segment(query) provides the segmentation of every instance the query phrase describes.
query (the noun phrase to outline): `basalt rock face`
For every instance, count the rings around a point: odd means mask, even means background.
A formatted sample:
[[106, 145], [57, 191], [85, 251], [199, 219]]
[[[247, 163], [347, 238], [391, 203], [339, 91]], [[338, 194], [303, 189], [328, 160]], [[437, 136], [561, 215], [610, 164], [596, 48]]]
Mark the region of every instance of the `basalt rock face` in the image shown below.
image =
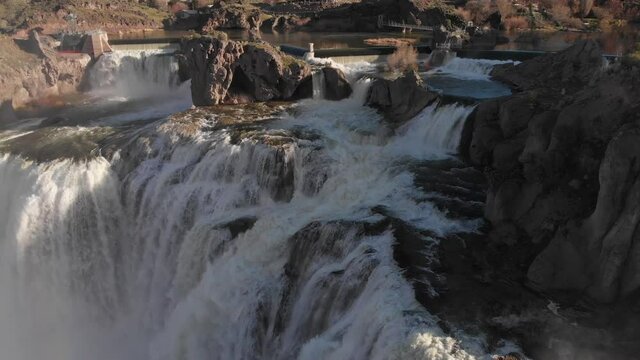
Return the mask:
[[326, 87], [325, 88], [325, 98], [328, 100], [338, 101], [350, 97], [353, 91], [350, 84], [345, 75], [341, 70], [331, 67], [326, 67], [322, 69], [324, 75]]
[[15, 51], [15, 56], [23, 60], [10, 66], [11, 71], [0, 73], [0, 100], [10, 100], [14, 108], [18, 108], [32, 102], [48, 97], [59, 96], [75, 92], [82, 86], [85, 76], [85, 71], [91, 60], [88, 55], [79, 55], [59, 56], [51, 45], [55, 42], [51, 38], [40, 35], [32, 30], [28, 40], [21, 42], [20, 47], [10, 44], [2, 44], [8, 47], [10, 51]]
[[516, 89], [524, 91], [539, 88], [551, 89], [557, 92], [575, 92], [589, 83], [602, 67], [604, 63], [601, 50], [595, 41], [580, 41], [568, 49], [553, 56], [542, 56], [515, 66], [511, 64], [497, 66], [491, 74], [494, 79], [507, 83]]
[[307, 26], [308, 29], [319, 31], [378, 31], [378, 17], [383, 16], [385, 21], [388, 20], [428, 26], [432, 26], [438, 29], [443, 27], [449, 30], [465, 27], [465, 21], [453, 12], [454, 8], [441, 3], [431, 2], [425, 5], [424, 1], [408, 0], [366, 0], [364, 1], [328, 9], [316, 13]]
[[305, 63], [282, 53], [267, 43], [245, 43], [207, 36], [191, 39], [185, 39], [182, 43], [183, 58], [180, 62], [192, 80], [191, 88], [193, 103], [197, 106], [204, 106], [222, 104], [233, 104], [256, 101], [285, 100], [292, 99], [298, 95], [297, 91], [301, 83], [311, 77], [310, 67]]
[[219, 3], [208, 9], [206, 24], [203, 27], [203, 31], [209, 31], [225, 29], [241, 29], [246, 30], [255, 29], [259, 29], [262, 23], [262, 12], [257, 8], [249, 5], [237, 4], [223, 4]]
[[523, 276], [536, 290], [558, 292], [577, 300], [587, 297], [602, 303], [624, 300], [640, 291], [640, 165], [640, 71], [620, 64], [603, 67], [601, 53], [594, 42], [581, 42], [563, 52], [543, 56], [516, 66], [494, 70], [493, 75], [523, 91], [510, 96], [480, 104], [471, 115], [463, 136], [462, 151], [474, 165], [484, 168], [490, 183], [484, 216], [494, 225], [490, 238], [507, 246], [508, 250], [502, 254], [505, 262], [523, 269]]
[[426, 89], [420, 76], [414, 71], [408, 71], [398, 78], [390, 79], [378, 78], [372, 84], [368, 94], [366, 104], [381, 111], [389, 122], [396, 124], [400, 124], [412, 118], [421, 112], [424, 108], [433, 103], [439, 98], [437, 94]]
[[0, 101], [0, 129], [4, 123], [5, 124], [13, 122], [17, 120], [17, 117], [14, 111], [11, 101]]

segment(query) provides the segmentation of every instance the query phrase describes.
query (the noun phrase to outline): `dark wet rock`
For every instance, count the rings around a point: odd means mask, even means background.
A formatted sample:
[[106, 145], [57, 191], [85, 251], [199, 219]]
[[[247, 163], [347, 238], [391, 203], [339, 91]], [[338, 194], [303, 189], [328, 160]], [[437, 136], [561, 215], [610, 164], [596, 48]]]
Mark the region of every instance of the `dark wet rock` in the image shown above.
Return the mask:
[[184, 58], [181, 62], [186, 68], [192, 80], [191, 88], [194, 105], [203, 106], [221, 104], [233, 104], [257, 101], [282, 100], [292, 99], [301, 83], [311, 77], [310, 67], [304, 62], [283, 53], [267, 43], [245, 43], [227, 40], [224, 36], [206, 36], [183, 39], [182, 50]]
[[328, 100], [332, 100], [336, 101], [344, 99], [350, 97], [352, 93], [352, 89], [350, 84], [345, 75], [341, 70], [331, 67], [326, 67], [322, 69], [324, 74], [325, 82], [325, 98]]
[[559, 93], [565, 93], [572, 92], [589, 84], [600, 71], [604, 65], [601, 49], [595, 41], [585, 40], [578, 42], [568, 49], [553, 56], [541, 56], [514, 66], [511, 64], [496, 66], [490, 75], [495, 79], [508, 84], [519, 90], [528, 90], [536, 88], [542, 88]]
[[393, 79], [377, 78], [372, 84], [365, 104], [381, 111], [389, 122], [396, 124], [402, 123], [412, 118], [421, 112], [424, 108], [438, 100], [438, 94], [429, 90], [425, 87], [421, 78], [415, 71], [409, 71], [398, 77]]
[[298, 15], [284, 14], [286, 15], [282, 15], [274, 16], [266, 20], [262, 24], [262, 29], [271, 30], [277, 32], [284, 32], [296, 30], [310, 23], [311, 19], [312, 18], [296, 16]]
[[496, 357], [495, 360], [524, 360], [527, 358], [518, 353], [513, 352], [506, 355]]
[[55, 116], [47, 118], [40, 123], [40, 127], [44, 127], [55, 126], [62, 124], [69, 121], [69, 119], [63, 116]]
[[[639, 262], [640, 180], [640, 77], [622, 63], [603, 68], [594, 43], [578, 43], [572, 49], [525, 62], [506, 71], [512, 85], [521, 91], [510, 96], [481, 103], [470, 116], [463, 135], [462, 155], [484, 172], [489, 184], [484, 213], [491, 226], [484, 242], [467, 242], [468, 248], [440, 257], [444, 267], [450, 263], [446, 259], [466, 259], [475, 265], [463, 271], [447, 273], [449, 293], [443, 299], [444, 317], [450, 320], [488, 322], [489, 332], [516, 339], [530, 358], [562, 359], [571, 354], [576, 357], [632, 359], [640, 349], [637, 343], [638, 315], [634, 308], [640, 300]], [[472, 293], [479, 301], [457, 301]], [[549, 299], [561, 305], [549, 304]], [[467, 279], [475, 274], [475, 281]]]
[[501, 31], [493, 29], [486, 30], [484, 29], [473, 28], [473, 31], [471, 31], [471, 37], [469, 40], [472, 47], [476, 48], [480, 48], [493, 49], [497, 45], [509, 43], [510, 39], [503, 35]]
[[485, 22], [486, 23], [490, 25], [492, 29], [501, 30], [502, 28], [502, 15], [497, 11], [488, 16]]
[[437, 49], [433, 50], [429, 57], [429, 67], [437, 67], [445, 65], [447, 62], [456, 56], [455, 52], [451, 50], [447, 49]]
[[8, 100], [4, 101], [0, 101], [0, 126], [17, 121], [18, 119], [13, 107], [12, 102], [11, 100]]
[[528, 255], [523, 258], [528, 280], [536, 290], [572, 292], [579, 299], [586, 296], [598, 302], [617, 302], [636, 295], [640, 289], [640, 278], [635, 264], [640, 263], [640, 233], [636, 229], [640, 223], [640, 135], [640, 78], [618, 63], [604, 70], [600, 51], [594, 42], [580, 42], [564, 52], [542, 56], [514, 67], [495, 70], [493, 75], [524, 91], [505, 98], [489, 101], [479, 105], [469, 118], [472, 131], [466, 131], [463, 141], [467, 157], [475, 165], [484, 168], [490, 184], [484, 216], [491, 221], [495, 231], [509, 227], [518, 244]]
[[230, 232], [232, 240], [239, 235], [248, 231], [253, 227], [257, 220], [257, 218], [253, 217], [243, 217], [231, 221], [222, 225], [221, 225], [216, 228], [227, 228]]
[[378, 31], [378, 17], [382, 15], [387, 20], [412, 24], [431, 26], [437, 29], [443, 28], [447, 31], [465, 27], [465, 21], [455, 13], [454, 7], [441, 3], [410, 0], [387, 0], [373, 1], [369, 0], [331, 8], [314, 13], [309, 22], [303, 28], [315, 31], [342, 31], [373, 32]]

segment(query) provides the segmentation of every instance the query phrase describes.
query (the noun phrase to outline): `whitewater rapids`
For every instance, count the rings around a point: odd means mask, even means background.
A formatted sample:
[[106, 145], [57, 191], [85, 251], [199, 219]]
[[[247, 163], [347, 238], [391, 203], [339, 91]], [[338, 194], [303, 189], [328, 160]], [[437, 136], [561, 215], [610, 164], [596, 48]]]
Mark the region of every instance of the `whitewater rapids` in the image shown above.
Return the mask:
[[61, 360], [334, 359], [489, 359], [483, 337], [444, 333], [435, 318], [416, 301], [413, 289], [393, 257], [394, 233], [385, 218], [389, 216], [436, 235], [422, 240], [435, 243], [449, 234], [478, 231], [480, 220], [450, 218], [430, 202], [426, 193], [415, 186], [410, 164], [450, 158], [455, 155], [464, 120], [473, 108], [461, 105], [433, 106], [399, 129], [389, 130], [376, 112], [362, 105], [369, 82], [360, 81], [351, 98], [338, 103], [317, 99], [302, 101], [291, 110], [241, 128], [218, 126], [217, 116], [189, 117], [189, 131], [179, 131], [174, 118], [160, 120], [145, 126], [111, 156], [98, 156], [82, 161], [63, 159], [37, 163], [9, 153], [0, 154], [0, 263], [0, 358], [10, 360]]

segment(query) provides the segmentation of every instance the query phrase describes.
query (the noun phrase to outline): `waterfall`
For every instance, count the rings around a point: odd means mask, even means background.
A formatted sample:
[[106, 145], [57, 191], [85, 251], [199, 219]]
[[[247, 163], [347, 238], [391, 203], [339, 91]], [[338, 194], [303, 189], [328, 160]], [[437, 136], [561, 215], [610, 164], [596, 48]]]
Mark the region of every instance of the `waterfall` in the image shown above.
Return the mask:
[[112, 53], [106, 53], [100, 57], [90, 70], [89, 75], [89, 82], [91, 89], [101, 94], [105, 93], [127, 99], [135, 99], [170, 94], [179, 85], [178, 64], [174, 56], [160, 51], [117, 51]]
[[421, 159], [457, 153], [463, 126], [465, 121], [473, 109], [472, 107], [456, 104], [443, 105], [435, 104], [426, 108], [413, 119], [398, 129], [398, 136], [393, 143], [397, 152]]
[[[455, 153], [463, 121], [471, 108], [459, 105], [430, 106], [394, 134], [375, 111], [362, 105], [369, 81], [355, 83], [353, 96], [330, 107], [319, 101], [302, 101], [264, 126], [220, 128], [214, 131], [207, 127], [214, 119], [192, 119], [200, 115], [189, 114], [183, 119], [203, 128], [189, 136], [173, 131], [168, 119], [146, 127], [110, 158], [99, 157], [83, 161], [61, 160], [37, 164], [9, 154], [0, 155], [0, 248], [0, 349], [11, 360], [54, 360], [293, 359], [471, 359], [488, 357], [479, 339], [456, 332], [457, 339], [441, 330], [436, 319], [415, 300], [414, 291], [393, 256], [394, 232], [386, 216], [433, 235], [420, 240], [435, 246], [439, 237], [478, 230], [480, 221], [450, 217], [430, 202], [416, 183], [406, 157], [421, 161], [446, 158]], [[145, 63], [143, 78], [155, 80], [147, 58], [116, 67], [120, 73]], [[419, 281], [429, 287], [428, 278]]]
[[444, 65], [431, 71], [435, 73], [444, 73], [451, 76], [462, 79], [475, 80], [488, 80], [490, 72], [491, 72], [494, 66], [502, 64], [512, 63], [516, 64], [519, 62], [481, 59], [473, 59], [455, 57], [444, 63]]
[[325, 99], [325, 89], [326, 87], [324, 71], [321, 69], [315, 71], [312, 73], [313, 93], [313, 99]]

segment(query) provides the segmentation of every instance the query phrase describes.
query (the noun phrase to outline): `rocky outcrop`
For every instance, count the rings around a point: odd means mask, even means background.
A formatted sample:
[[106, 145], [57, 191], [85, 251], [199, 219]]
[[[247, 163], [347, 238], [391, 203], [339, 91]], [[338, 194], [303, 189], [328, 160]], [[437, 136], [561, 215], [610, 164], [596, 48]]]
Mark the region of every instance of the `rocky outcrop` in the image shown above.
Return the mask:
[[514, 264], [513, 268], [524, 268], [526, 277], [533, 288], [543, 291], [561, 291], [578, 299], [586, 296], [599, 302], [611, 302], [634, 296], [640, 289], [640, 273], [637, 268], [640, 261], [640, 117], [640, 70], [619, 64], [603, 68], [601, 52], [595, 42], [585, 41], [576, 44], [566, 51], [548, 55], [514, 66], [496, 69], [493, 74], [496, 78], [507, 82], [520, 92], [508, 97], [480, 104], [472, 114], [463, 138], [462, 150], [473, 164], [484, 169], [490, 184], [484, 216], [494, 225], [489, 238], [508, 247], [501, 255], [504, 262]]
[[338, 101], [350, 97], [353, 91], [350, 84], [345, 75], [342, 71], [336, 68], [330, 67], [326, 67], [322, 69], [325, 80], [325, 98], [328, 100]]
[[372, 84], [368, 94], [366, 104], [381, 111], [385, 116], [388, 121], [394, 124], [400, 124], [412, 118], [422, 111], [424, 108], [433, 103], [439, 98], [437, 93], [432, 92], [426, 89], [420, 76], [414, 71], [407, 71], [402, 76], [392, 79], [378, 78]]
[[312, 18], [306, 17], [300, 17], [296, 15], [278, 15], [280, 16], [275, 16], [263, 22], [262, 27], [264, 29], [269, 29], [273, 31], [280, 32], [292, 31], [300, 28], [310, 23]]
[[539, 88], [543, 88], [566, 93], [577, 91], [589, 83], [604, 65], [604, 60], [599, 46], [594, 41], [581, 41], [568, 49], [553, 56], [544, 56], [536, 58], [516, 66], [509, 64], [497, 66], [491, 74], [494, 79], [508, 84], [521, 91]]
[[246, 4], [232, 4], [218, 3], [207, 10], [206, 21], [202, 29], [204, 32], [216, 30], [231, 29], [240, 29], [247, 30], [260, 28], [263, 20], [263, 13], [256, 7]]
[[221, 104], [233, 104], [256, 101], [285, 100], [303, 97], [297, 90], [303, 82], [311, 77], [311, 69], [306, 63], [283, 53], [267, 43], [246, 43], [228, 40], [224, 37], [218, 36], [204, 36], [184, 39], [182, 43], [182, 59], [180, 63], [185, 67], [192, 81], [191, 86], [193, 103], [198, 106], [203, 106]]
[[40, 99], [53, 96], [59, 96], [75, 92], [80, 88], [84, 79], [85, 71], [91, 60], [88, 55], [72, 55], [62, 56], [57, 54], [53, 47], [54, 42], [51, 38], [40, 35], [33, 31], [28, 40], [19, 43], [19, 48], [12, 39], [3, 40], [2, 45], [4, 50], [11, 51], [16, 60], [6, 64], [0, 64], [0, 100], [11, 100], [13, 107], [17, 108]]
[[465, 21], [459, 16], [455, 14], [453, 6], [449, 6], [441, 2], [410, 0], [367, 0], [356, 2], [320, 11], [314, 13], [305, 29], [315, 31], [342, 31], [373, 32], [378, 31], [378, 16], [383, 16], [385, 20], [430, 26], [440, 29], [451, 30], [457, 28], [461, 29], [465, 27]]

